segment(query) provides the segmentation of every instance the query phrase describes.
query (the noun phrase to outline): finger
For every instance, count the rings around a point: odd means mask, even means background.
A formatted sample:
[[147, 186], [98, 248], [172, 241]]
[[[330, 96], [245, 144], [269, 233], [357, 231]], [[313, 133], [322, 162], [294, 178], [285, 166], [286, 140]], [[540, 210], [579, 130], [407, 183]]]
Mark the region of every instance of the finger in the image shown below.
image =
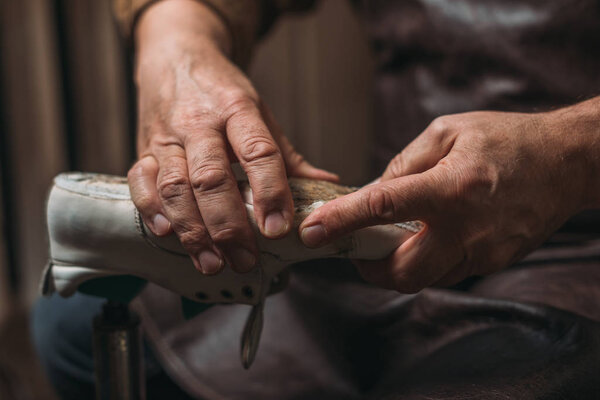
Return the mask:
[[444, 288], [453, 286], [461, 282], [467, 278], [473, 275], [471, 266], [468, 263], [464, 262], [460, 264], [449, 270], [449, 272], [431, 285], [431, 286]]
[[245, 207], [227, 156], [225, 137], [217, 130], [204, 129], [201, 136], [191, 135], [185, 144], [190, 180], [197, 205], [205, 225], [213, 242], [222, 250], [230, 265], [238, 272], [247, 272], [255, 266], [257, 258], [257, 252], [253, 233], [248, 221]]
[[454, 143], [454, 137], [449, 134], [443, 118], [438, 118], [428, 126], [428, 128], [416, 138], [396, 156], [392, 160], [388, 165], [381, 177], [383, 181], [409, 175], [423, 172], [433, 167], [448, 154]]
[[164, 214], [156, 186], [158, 171], [158, 165], [155, 158], [151, 156], [146, 156], [137, 161], [128, 173], [128, 182], [132, 199], [138, 210], [146, 226], [157, 236], [164, 236], [171, 232], [171, 227], [170, 223]]
[[338, 175], [320, 168], [316, 168], [307, 161], [304, 158], [301, 154], [297, 153], [289, 141], [285, 136], [281, 136], [279, 142], [278, 142], [282, 152], [286, 164], [287, 174], [290, 176], [322, 180], [333, 182], [339, 182], [340, 179]]
[[189, 253], [196, 268], [206, 274], [215, 274], [223, 268], [224, 262], [220, 252], [212, 243], [204, 225], [191, 188], [184, 149], [177, 144], [170, 144], [161, 147], [155, 152], [159, 166], [159, 172], [157, 178], [157, 188], [162, 205], [173, 228], [185, 250]]
[[421, 219], [426, 221], [444, 206], [446, 202], [445, 184], [438, 179], [439, 171], [435, 168], [421, 174], [408, 176], [367, 186], [355, 192], [331, 201], [315, 210], [301, 223], [299, 230], [303, 243], [311, 248], [321, 246], [350, 232], [363, 227], [380, 224]]
[[293, 146], [284, 134], [280, 126], [276, 121], [270, 109], [266, 105], [262, 105], [261, 111], [268, 128], [280, 149], [285, 163], [287, 174], [289, 176], [299, 177], [313, 179], [324, 180], [334, 182], [339, 182], [339, 176], [331, 172], [321, 169], [315, 167], [305, 160], [303, 156], [296, 151]]
[[254, 211], [258, 225], [262, 234], [269, 238], [276, 238], [281, 237], [288, 233], [292, 225], [293, 217], [293, 206], [291, 193], [287, 181], [285, 166], [278, 146], [269, 132], [255, 103], [250, 102], [240, 106], [226, 122], [227, 137], [249, 179], [253, 194]]
[[381, 287], [395, 290], [405, 293], [415, 293], [434, 284], [449, 273], [455, 266], [459, 265], [464, 258], [462, 248], [452, 236], [427, 227], [405, 242], [393, 253], [386, 259], [378, 261], [356, 261], [357, 269], [364, 279]]

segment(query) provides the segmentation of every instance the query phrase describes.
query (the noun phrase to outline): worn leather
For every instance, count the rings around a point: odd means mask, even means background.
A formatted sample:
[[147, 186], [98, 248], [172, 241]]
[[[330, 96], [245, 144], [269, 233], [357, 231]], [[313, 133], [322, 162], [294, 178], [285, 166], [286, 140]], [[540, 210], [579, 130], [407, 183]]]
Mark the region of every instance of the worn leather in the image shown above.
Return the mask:
[[[70, 296], [85, 282], [93, 279], [114, 276], [135, 276], [161, 285], [192, 300], [198, 301], [256, 303], [263, 288], [269, 282], [266, 274], [258, 270], [248, 274], [237, 274], [229, 268], [212, 279], [196, 271], [189, 257], [173, 235], [163, 238], [156, 237], [144, 226], [130, 197], [125, 178], [92, 174], [69, 173], [57, 176], [49, 196], [47, 207], [47, 220], [50, 249], [49, 265], [42, 282], [42, 292], [47, 295], [57, 292], [63, 296]], [[243, 295], [242, 287], [250, 287], [255, 296], [249, 297]], [[229, 296], [225, 297], [220, 293], [228, 290]]]
[[[251, 370], [243, 372], [237, 358], [237, 333], [245, 315], [244, 306], [215, 307], [186, 324], [171, 314], [171, 294], [150, 287], [139, 302], [148, 336], [167, 371], [189, 394], [208, 399], [594, 399], [600, 398], [598, 368], [600, 357], [600, 244], [597, 233], [557, 239], [522, 264], [464, 287], [464, 291], [428, 289], [415, 296], [406, 296], [367, 285], [356, 277], [349, 265], [329, 261], [296, 268], [288, 290], [274, 297], [265, 310], [265, 325], [261, 349]], [[439, 115], [477, 110], [541, 111], [574, 103], [600, 93], [600, 3], [595, 0], [570, 1], [566, 0], [365, 0], [357, 2], [371, 41], [376, 65], [375, 94], [376, 98], [375, 173], [381, 172], [389, 160]], [[583, 226], [598, 226], [598, 220], [586, 216]]]

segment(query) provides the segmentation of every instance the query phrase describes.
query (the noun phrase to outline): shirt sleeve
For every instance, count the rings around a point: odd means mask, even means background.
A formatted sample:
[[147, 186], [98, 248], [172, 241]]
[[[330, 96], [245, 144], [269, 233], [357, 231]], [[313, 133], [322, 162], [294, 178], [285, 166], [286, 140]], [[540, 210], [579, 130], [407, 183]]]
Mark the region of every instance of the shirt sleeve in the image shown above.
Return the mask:
[[[255, 42], [268, 31], [280, 14], [287, 12], [300, 11], [308, 9], [314, 4], [316, 0], [196, 0], [211, 8], [223, 21], [230, 33], [232, 40], [232, 60], [237, 64], [243, 67], [247, 66]], [[143, 11], [155, 2], [167, 0], [113, 0], [113, 11], [123, 35], [131, 42], [135, 25]]]

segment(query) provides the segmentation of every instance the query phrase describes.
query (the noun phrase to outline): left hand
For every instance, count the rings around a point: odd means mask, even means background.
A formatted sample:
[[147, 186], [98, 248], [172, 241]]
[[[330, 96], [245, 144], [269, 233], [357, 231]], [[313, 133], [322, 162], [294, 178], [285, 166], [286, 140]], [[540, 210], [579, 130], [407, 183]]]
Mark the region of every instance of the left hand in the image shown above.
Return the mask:
[[598, 135], [580, 135], [576, 127], [565, 122], [566, 113], [559, 110], [551, 113], [531, 114], [493, 112], [472, 112], [438, 118], [418, 137], [392, 160], [378, 183], [367, 186], [356, 192], [330, 202], [314, 211], [299, 227], [302, 239], [308, 247], [320, 246], [353, 230], [372, 225], [413, 220], [425, 222], [424, 229], [403, 243], [386, 259], [373, 262], [358, 262], [358, 269], [365, 279], [382, 287], [413, 293], [432, 285], [446, 286], [454, 284], [469, 276], [490, 274], [517, 261], [538, 246], [573, 214], [589, 205], [587, 194], [590, 174], [587, 138], [598, 140]]

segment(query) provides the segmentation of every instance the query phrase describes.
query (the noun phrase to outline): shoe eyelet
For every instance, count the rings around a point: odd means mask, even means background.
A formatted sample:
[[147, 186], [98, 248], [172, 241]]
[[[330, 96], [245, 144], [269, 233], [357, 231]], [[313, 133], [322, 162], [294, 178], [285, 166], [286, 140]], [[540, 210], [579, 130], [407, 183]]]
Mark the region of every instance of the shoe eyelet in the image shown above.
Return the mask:
[[233, 294], [228, 290], [224, 289], [220, 292], [222, 296], [223, 297], [228, 299], [232, 299], [233, 298]]
[[206, 300], [210, 297], [205, 293], [200, 291], [195, 293], [195, 297], [200, 300]]
[[249, 286], [244, 286], [242, 289], [242, 294], [246, 297], [248, 298], [252, 298], [254, 294], [253, 291], [253, 289]]

